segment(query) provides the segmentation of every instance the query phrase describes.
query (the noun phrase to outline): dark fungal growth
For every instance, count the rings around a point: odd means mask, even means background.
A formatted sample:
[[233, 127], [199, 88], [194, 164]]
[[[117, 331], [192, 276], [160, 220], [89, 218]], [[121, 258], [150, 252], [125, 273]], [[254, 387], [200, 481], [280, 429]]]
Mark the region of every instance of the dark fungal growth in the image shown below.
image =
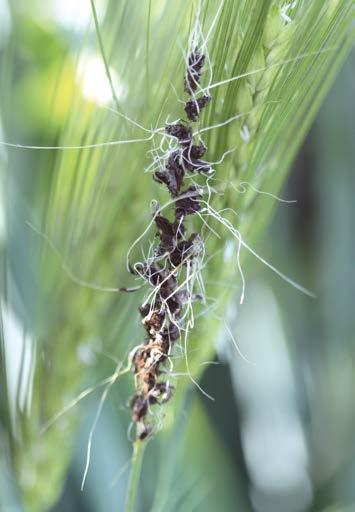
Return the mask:
[[195, 99], [190, 99], [190, 100], [186, 102], [185, 109], [184, 109], [189, 120], [193, 121], [197, 121], [199, 117], [200, 111], [208, 105], [211, 100], [211, 96], [205, 94]]
[[188, 60], [188, 66], [185, 78], [184, 85], [185, 92], [191, 95], [197, 90], [200, 80], [203, 68], [205, 61], [205, 55], [200, 52], [198, 48], [195, 48], [190, 54]]
[[212, 171], [210, 164], [201, 159], [208, 150], [201, 140], [195, 143], [191, 123], [199, 120], [200, 112], [212, 101], [208, 94], [195, 95], [198, 88], [206, 56], [196, 47], [190, 52], [184, 83], [184, 88], [189, 97], [185, 104], [186, 122], [181, 121], [165, 126], [165, 133], [176, 141], [177, 148], [171, 151], [165, 160], [165, 166], [154, 173], [153, 177], [156, 182], [165, 185], [172, 199], [172, 220], [163, 216], [158, 205], [155, 210], [153, 218], [157, 233], [157, 242], [152, 256], [143, 263], [130, 267], [131, 272], [143, 278], [153, 289], [147, 300], [139, 309], [146, 334], [145, 340], [134, 352], [131, 357], [135, 377], [136, 391], [130, 402], [132, 421], [137, 425], [137, 438], [143, 440], [153, 432], [155, 424], [153, 406], [164, 404], [171, 399], [174, 389], [170, 382], [168, 369], [173, 346], [180, 338], [180, 333], [183, 326], [183, 313], [185, 305], [201, 298], [198, 294], [193, 293], [188, 285], [186, 276], [196, 260], [204, 253], [203, 238], [196, 232], [189, 233], [185, 225], [186, 217], [193, 215], [201, 210], [202, 189], [195, 184], [188, 186], [184, 181], [187, 174], [206, 174]]

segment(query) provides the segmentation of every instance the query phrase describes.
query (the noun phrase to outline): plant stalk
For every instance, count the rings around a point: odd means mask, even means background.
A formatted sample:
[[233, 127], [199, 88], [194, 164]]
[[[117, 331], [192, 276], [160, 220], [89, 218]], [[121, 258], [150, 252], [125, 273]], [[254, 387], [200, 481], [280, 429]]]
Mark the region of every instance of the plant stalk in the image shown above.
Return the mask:
[[133, 452], [130, 475], [129, 479], [127, 495], [125, 508], [125, 512], [136, 512], [136, 505], [138, 490], [138, 486], [140, 478], [143, 458], [144, 453], [147, 442], [137, 439], [133, 446]]

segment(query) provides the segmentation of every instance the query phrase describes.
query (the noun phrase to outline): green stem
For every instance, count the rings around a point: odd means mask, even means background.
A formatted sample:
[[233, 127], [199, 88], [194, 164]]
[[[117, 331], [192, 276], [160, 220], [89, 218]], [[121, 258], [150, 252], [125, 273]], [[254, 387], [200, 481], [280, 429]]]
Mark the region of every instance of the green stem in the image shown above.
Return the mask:
[[148, 8], [147, 25], [146, 46], [146, 94], [147, 108], [149, 108], [150, 90], [150, 73], [149, 68], [150, 68], [149, 64], [150, 60], [149, 61], [150, 53], [150, 36], [151, 14], [151, 0], [149, 0]]
[[119, 102], [115, 90], [106, 55], [101, 35], [96, 9], [95, 5], [94, 0], [90, 0], [94, 21], [96, 33], [100, 49], [101, 54], [103, 61], [107, 78], [108, 79], [112, 94], [115, 103], [118, 110], [121, 111], [120, 103]]
[[128, 486], [127, 496], [125, 508], [125, 512], [136, 512], [136, 503], [139, 480], [140, 479], [143, 457], [146, 445], [146, 441], [143, 442], [139, 440], [136, 440], [133, 446], [133, 454], [132, 459], [130, 476]]

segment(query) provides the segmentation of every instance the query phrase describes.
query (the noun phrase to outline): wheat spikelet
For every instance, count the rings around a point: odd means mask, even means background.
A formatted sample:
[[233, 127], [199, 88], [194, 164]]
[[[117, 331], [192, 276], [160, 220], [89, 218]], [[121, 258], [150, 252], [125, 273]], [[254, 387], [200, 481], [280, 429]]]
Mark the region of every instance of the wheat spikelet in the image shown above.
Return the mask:
[[[246, 73], [251, 74], [241, 81], [236, 100], [237, 112], [250, 112], [239, 124], [239, 133], [237, 133], [238, 149], [235, 160], [235, 165], [241, 178], [245, 172], [256, 143], [257, 134], [263, 112], [267, 104], [267, 100], [274, 83], [275, 78], [280, 71], [280, 67], [273, 65], [284, 60], [292, 43], [292, 35], [295, 29], [296, 20], [283, 18], [279, 6], [272, 6], [266, 18], [260, 45], [256, 48], [249, 63]], [[260, 72], [255, 73], [258, 69]]]

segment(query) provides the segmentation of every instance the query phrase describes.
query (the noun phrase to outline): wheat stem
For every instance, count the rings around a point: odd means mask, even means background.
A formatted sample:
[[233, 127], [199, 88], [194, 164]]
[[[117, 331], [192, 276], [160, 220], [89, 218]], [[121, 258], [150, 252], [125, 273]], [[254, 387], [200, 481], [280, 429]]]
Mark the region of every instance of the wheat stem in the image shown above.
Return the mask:
[[131, 467], [129, 480], [127, 494], [127, 498], [125, 508], [125, 512], [135, 512], [136, 508], [136, 500], [138, 493], [138, 486], [140, 478], [144, 453], [145, 449], [147, 443], [137, 440], [133, 446], [133, 454], [131, 463]]

